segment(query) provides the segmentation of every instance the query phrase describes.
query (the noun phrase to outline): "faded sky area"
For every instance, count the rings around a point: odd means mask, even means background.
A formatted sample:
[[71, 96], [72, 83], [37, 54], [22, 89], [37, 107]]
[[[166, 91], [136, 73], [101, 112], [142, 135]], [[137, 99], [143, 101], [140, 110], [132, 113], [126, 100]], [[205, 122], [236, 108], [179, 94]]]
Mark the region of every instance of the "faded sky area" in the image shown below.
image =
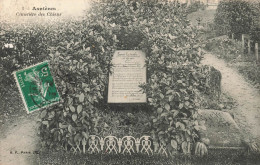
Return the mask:
[[[71, 0], [0, 0], [0, 21], [17, 22], [24, 22], [31, 21], [29, 22], [38, 21], [36, 22], [43, 21], [50, 21], [59, 20], [70, 17], [79, 17], [83, 15], [83, 11], [89, 9], [90, 7], [90, 0], [79, 0], [75, 1]], [[52, 10], [48, 10], [47, 8], [52, 8]], [[38, 9], [40, 10], [33, 10], [35, 9], [39, 8]]]

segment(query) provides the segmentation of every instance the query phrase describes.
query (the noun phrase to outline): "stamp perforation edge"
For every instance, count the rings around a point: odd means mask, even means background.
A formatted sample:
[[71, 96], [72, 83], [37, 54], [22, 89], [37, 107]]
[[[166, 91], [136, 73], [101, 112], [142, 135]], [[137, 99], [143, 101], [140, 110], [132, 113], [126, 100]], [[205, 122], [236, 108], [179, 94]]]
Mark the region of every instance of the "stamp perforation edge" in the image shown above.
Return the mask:
[[[41, 109], [49, 107], [58, 103], [61, 101], [60, 95], [58, 89], [59, 88], [56, 88], [59, 100], [56, 102], [51, 103], [47, 105], [43, 106], [36, 110], [30, 111], [29, 112], [27, 101], [26, 103], [25, 97], [23, 93], [18, 80], [16, 75], [17, 71], [18, 73], [25, 70], [29, 69], [38, 65], [40, 65], [46, 63], [47, 63], [50, 69], [50, 73], [51, 72], [51, 68], [49, 64], [49, 60], [45, 60], [45, 61], [38, 63], [22, 69], [16, 71], [12, 71], [14, 72], [12, 73], [15, 79], [16, 83], [17, 86], [23, 101], [27, 114], [29, 114], [33, 112], [41, 110]], [[52, 77], [53, 78], [53, 82], [56, 86], [55, 82], [54, 77]]]

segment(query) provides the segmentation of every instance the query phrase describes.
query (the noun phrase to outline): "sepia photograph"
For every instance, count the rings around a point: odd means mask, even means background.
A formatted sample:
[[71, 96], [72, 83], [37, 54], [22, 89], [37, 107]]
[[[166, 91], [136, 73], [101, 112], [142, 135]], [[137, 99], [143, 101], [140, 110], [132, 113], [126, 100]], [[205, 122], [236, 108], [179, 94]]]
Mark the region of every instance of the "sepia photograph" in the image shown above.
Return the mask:
[[260, 33], [260, 0], [74, 0], [0, 0], [0, 165], [260, 165], [260, 62], [259, 55]]

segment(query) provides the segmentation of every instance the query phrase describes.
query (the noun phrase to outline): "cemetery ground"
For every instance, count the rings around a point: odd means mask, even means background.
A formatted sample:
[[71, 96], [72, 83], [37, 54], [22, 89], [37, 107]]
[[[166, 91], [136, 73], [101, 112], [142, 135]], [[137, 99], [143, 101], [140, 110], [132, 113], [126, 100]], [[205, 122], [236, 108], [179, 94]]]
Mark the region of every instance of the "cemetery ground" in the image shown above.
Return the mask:
[[[237, 68], [231, 66], [229, 61], [218, 58], [221, 54], [210, 52], [205, 52], [202, 64], [213, 66], [222, 73], [222, 80], [221, 84], [222, 92], [219, 102], [210, 102], [203, 114], [214, 112], [216, 114], [221, 113], [225, 119], [229, 119], [228, 123], [224, 123], [216, 117], [214, 122], [210, 123], [211, 121], [206, 122], [207, 129], [207, 133], [212, 135], [210, 145], [209, 154], [203, 157], [198, 157], [194, 155], [189, 155], [179, 154], [172, 157], [167, 157], [159, 155], [155, 155], [149, 156], [141, 154], [126, 155], [118, 154], [88, 154], [68, 152], [58, 151], [49, 151], [40, 147], [41, 143], [39, 139], [37, 127], [37, 121], [40, 111], [27, 115], [27, 114], [16, 86], [5, 93], [1, 93], [0, 107], [1, 111], [0, 118], [0, 127], [1, 131], [0, 138], [0, 165], [9, 165], [23, 164], [27, 165], [42, 164], [84, 164], [89, 165], [94, 164], [98, 165], [125, 164], [130, 164], [141, 165], [145, 164], [149, 165], [166, 164], [250, 164], [260, 164], [260, 156], [249, 151], [248, 145], [256, 143], [260, 146], [260, 136], [259, 132], [260, 120], [260, 93], [257, 87], [240, 74]], [[206, 18], [212, 21], [209, 16], [213, 17], [215, 11], [204, 11], [209, 14], [202, 14], [205, 12], [199, 11], [198, 16]], [[216, 123], [224, 127], [218, 129], [210, 130], [210, 125]], [[228, 130], [229, 127], [224, 126], [231, 123], [235, 131]], [[197, 16], [193, 16], [193, 22], [196, 22]], [[211, 147], [219, 147], [217, 150]], [[213, 135], [220, 135], [215, 137]], [[227, 148], [234, 146], [234, 148]]]
[[[18, 89], [12, 89], [17, 92], [13, 92], [7, 93], [2, 101], [1, 106], [6, 105], [9, 106], [2, 107], [1, 122], [1, 164], [5, 165], [22, 164], [71, 164], [73, 161], [73, 164], [176, 164], [180, 163], [193, 164], [257, 164], [260, 160], [256, 155], [246, 154], [247, 150], [243, 149], [238, 150], [236, 149], [210, 149], [208, 155], [202, 158], [191, 156], [178, 155], [178, 156], [171, 158], [161, 157], [157, 155], [152, 156], [140, 155], [119, 155], [99, 154], [95, 155], [85, 154], [76, 154], [59, 152], [45, 151], [41, 150], [40, 147], [39, 137], [37, 135], [37, 127], [36, 120], [39, 112], [37, 112], [27, 115], [25, 109], [23, 108], [22, 101], [18, 93]], [[259, 143], [260, 136], [259, 132], [260, 122], [260, 109], [259, 105], [260, 99], [260, 94], [258, 90], [244, 79], [235, 69], [228, 66], [226, 62], [209, 53], [205, 53], [203, 62], [201, 63], [213, 66], [221, 72], [222, 76], [222, 91], [225, 95], [229, 95], [234, 100], [232, 104], [235, 106], [226, 108], [222, 107], [222, 111], [226, 111], [232, 114], [236, 123], [241, 131], [241, 136], [246, 142], [255, 141]]]

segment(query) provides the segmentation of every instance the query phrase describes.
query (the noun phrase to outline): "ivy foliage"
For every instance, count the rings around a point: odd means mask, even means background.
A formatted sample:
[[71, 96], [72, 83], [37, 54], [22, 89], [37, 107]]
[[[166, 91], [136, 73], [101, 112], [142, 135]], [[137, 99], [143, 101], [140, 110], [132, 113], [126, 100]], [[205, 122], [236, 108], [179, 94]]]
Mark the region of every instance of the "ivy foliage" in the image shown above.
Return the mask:
[[[15, 93], [11, 89], [15, 89], [15, 81], [13, 76], [11, 73], [18, 70], [26, 67], [43, 61], [48, 53], [47, 47], [49, 40], [49, 30], [44, 27], [38, 26], [37, 24], [28, 26], [28, 24], [16, 25], [18, 24], [9, 24], [1, 21], [0, 26], [0, 70], [1, 68], [0, 77], [0, 97], [5, 98], [11, 94], [9, 93]], [[11, 111], [13, 103], [11, 99], [6, 100], [2, 99], [0, 101], [3, 111]], [[15, 91], [18, 92], [18, 89]]]
[[[49, 59], [52, 71], [62, 99], [61, 103], [41, 111], [39, 133], [44, 147], [55, 148], [75, 146], [92, 134], [102, 135], [105, 127], [116, 125], [127, 126], [134, 121], [140, 121], [130, 114], [125, 113], [131, 121], [127, 123], [120, 120], [115, 120], [120, 124], [113, 124], [112, 120], [108, 120], [107, 114], [112, 114], [113, 106], [107, 104], [108, 77], [112, 66], [111, 61], [114, 50], [142, 50], [146, 53], [147, 77], [147, 83], [141, 85], [143, 91], [147, 93], [147, 104], [141, 105], [133, 105], [135, 109], [148, 109], [147, 119], [143, 119], [146, 134], [151, 135], [155, 141], [165, 146], [170, 153], [180, 152], [187, 153], [194, 143], [199, 140], [199, 130], [205, 129], [204, 122], [197, 122], [197, 108], [199, 104], [195, 96], [195, 91], [201, 87], [199, 70], [199, 65], [201, 58], [197, 36], [197, 30], [190, 25], [186, 18], [186, 8], [174, 2], [160, 2], [154, 3], [149, 1], [145, 2], [129, 1], [114, 1], [110, 3], [93, 3], [91, 10], [87, 12], [83, 20], [77, 21], [70, 20], [59, 24], [38, 28], [23, 28], [36, 34], [43, 32], [43, 39], [32, 47], [39, 51], [43, 49], [36, 49], [41, 45], [45, 46], [40, 54], [45, 53], [49, 55], [43, 59]], [[17, 33], [26, 33], [22, 31]]]
[[260, 4], [259, 2], [253, 2], [242, 0], [228, 0], [226, 1], [220, 1], [220, 2], [217, 9], [214, 22], [215, 22], [216, 26], [216, 30], [218, 35], [233, 34], [231, 33], [235, 34], [235, 36], [240, 38], [242, 33], [243, 34], [248, 34], [250, 33], [252, 38], [256, 41], [259, 41], [259, 27], [260, 29], [259, 22], [260, 12], [259, 8]]

